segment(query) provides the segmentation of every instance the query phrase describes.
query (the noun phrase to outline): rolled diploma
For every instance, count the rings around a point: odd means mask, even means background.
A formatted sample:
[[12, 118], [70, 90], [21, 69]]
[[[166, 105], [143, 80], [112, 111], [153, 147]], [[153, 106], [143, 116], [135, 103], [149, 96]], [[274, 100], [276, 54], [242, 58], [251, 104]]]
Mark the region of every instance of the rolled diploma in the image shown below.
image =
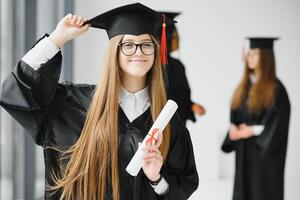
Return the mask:
[[[158, 136], [157, 132], [163, 133], [164, 128], [166, 127], [168, 123], [171, 119], [178, 107], [178, 106], [175, 101], [169, 100], [168, 100], [166, 104], [153, 124], [151, 128], [141, 144], [129, 163], [126, 169], [126, 170], [130, 175], [135, 176], [138, 174], [142, 166], [144, 161], [143, 159], [145, 152], [143, 151], [143, 147], [145, 147], [147, 143], [152, 144], [154, 144], [156, 140], [157, 142]], [[156, 139], [151, 139], [151, 138], [155, 138]]]

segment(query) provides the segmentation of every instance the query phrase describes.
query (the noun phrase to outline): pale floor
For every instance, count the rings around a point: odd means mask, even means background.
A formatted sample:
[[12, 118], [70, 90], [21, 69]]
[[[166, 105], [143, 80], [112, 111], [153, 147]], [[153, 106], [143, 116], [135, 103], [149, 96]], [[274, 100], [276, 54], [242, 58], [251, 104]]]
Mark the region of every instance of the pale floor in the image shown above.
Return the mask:
[[[228, 180], [200, 180], [198, 190], [191, 196], [189, 200], [231, 200], [232, 188], [232, 181]], [[299, 200], [300, 190], [299, 192], [300, 184], [300, 180], [295, 180], [293, 181], [288, 181], [286, 185], [285, 200]], [[12, 200], [11, 194], [12, 192], [12, 187], [10, 187], [11, 183], [10, 181], [3, 179], [2, 178], [1, 183], [2, 187], [0, 199], [3, 200]], [[43, 191], [43, 182], [41, 182], [35, 186], [38, 188], [39, 194], [36, 194], [36, 200], [42, 199]], [[8, 186], [6, 187], [3, 186]]]

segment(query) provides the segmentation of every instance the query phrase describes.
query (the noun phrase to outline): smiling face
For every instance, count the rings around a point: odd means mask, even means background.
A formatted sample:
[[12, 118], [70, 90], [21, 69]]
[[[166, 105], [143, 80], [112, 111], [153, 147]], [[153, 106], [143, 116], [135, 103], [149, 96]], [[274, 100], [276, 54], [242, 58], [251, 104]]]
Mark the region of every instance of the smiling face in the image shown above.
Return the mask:
[[[134, 49], [134, 44], [140, 44], [145, 43], [144, 47], [140, 46], [137, 47], [136, 51], [133, 55], [129, 55], [129, 56], [124, 54], [121, 49], [121, 44], [119, 47], [119, 54], [118, 58], [120, 69], [121, 67], [122, 75], [123, 77], [134, 78], [146, 78], [146, 73], [150, 70], [154, 63], [155, 56], [155, 52], [154, 52], [150, 55], [145, 55], [144, 53], [148, 54], [147, 49], [150, 45], [154, 43], [148, 33], [136, 36], [137, 35], [125, 35], [120, 43], [125, 45], [122, 47], [126, 52], [126, 48], [129, 49], [133, 47]], [[141, 48], [145, 49], [147, 51], [142, 52]], [[128, 41], [128, 45], [123, 43], [127, 43]]]

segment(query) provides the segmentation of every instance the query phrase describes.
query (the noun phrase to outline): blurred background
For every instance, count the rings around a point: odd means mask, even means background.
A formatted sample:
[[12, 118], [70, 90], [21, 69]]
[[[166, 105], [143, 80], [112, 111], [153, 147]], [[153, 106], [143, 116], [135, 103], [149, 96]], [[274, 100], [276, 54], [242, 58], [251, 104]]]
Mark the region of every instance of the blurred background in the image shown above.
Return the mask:
[[[300, 79], [300, 0], [294, 0], [192, 0], [179, 1], [163, 0], [139, 1], [156, 10], [181, 12], [182, 14], [176, 18], [178, 22], [177, 26], [180, 38], [180, 51], [178, 56], [186, 67], [186, 72], [192, 92], [192, 100], [206, 106], [207, 114], [202, 117], [198, 117], [196, 123], [188, 122], [187, 126], [192, 138], [200, 181], [198, 189], [189, 199], [194, 200], [204, 199], [209, 200], [230, 200], [232, 196], [234, 167], [234, 154], [223, 154], [219, 148], [229, 126], [230, 101], [234, 90], [241, 78], [244, 67], [241, 58], [241, 49], [246, 36], [279, 36], [280, 40], [275, 42], [275, 51], [277, 70], [277, 75], [287, 89], [292, 107], [289, 136], [285, 175], [285, 200], [298, 200], [300, 195], [300, 159], [298, 153], [300, 153], [300, 124], [297, 120], [300, 116]], [[60, 18], [71, 12], [89, 18], [115, 7], [130, 3], [135, 3], [135, 1], [91, 0], [87, 1], [73, 0], [0, 0], [0, 79], [1, 83], [12, 70], [17, 61], [31, 48], [35, 41], [46, 33], [51, 33]], [[43, 199], [44, 187], [44, 169], [42, 148], [34, 145], [30, 137], [25, 134], [21, 127], [12, 120], [5, 110], [0, 109], [0, 200], [23, 199], [29, 200], [38, 199]], [[72, 81], [76, 83], [88, 83], [97, 84], [101, 67], [101, 63], [108, 42], [108, 38], [105, 31], [92, 29], [74, 41], [67, 44], [63, 49], [64, 60], [61, 81]]]

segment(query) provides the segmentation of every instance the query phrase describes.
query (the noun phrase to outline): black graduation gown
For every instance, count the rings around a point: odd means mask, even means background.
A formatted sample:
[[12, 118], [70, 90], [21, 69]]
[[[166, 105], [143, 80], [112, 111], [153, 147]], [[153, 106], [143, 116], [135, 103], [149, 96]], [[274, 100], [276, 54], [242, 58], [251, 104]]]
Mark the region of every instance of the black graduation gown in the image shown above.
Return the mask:
[[286, 91], [281, 82], [277, 79], [276, 86], [276, 92], [275, 103], [265, 111], [260, 113], [250, 113], [247, 108], [245, 100], [237, 110], [231, 112], [231, 123], [238, 125], [245, 122], [248, 125], [264, 125], [264, 129], [261, 135], [236, 141], [229, 141], [228, 132], [221, 149], [225, 152], [235, 151], [236, 155], [234, 191], [233, 196], [233, 200], [266, 200], [270, 199], [275, 200], [283, 200], [284, 196], [284, 172], [287, 146], [290, 111], [290, 102]]
[[[24, 62], [20, 61], [14, 70], [5, 80], [2, 86], [2, 90], [0, 102], [1, 106], [16, 120], [23, 126], [27, 133], [29, 133], [37, 144], [43, 147], [45, 168], [45, 176], [47, 183], [52, 184], [50, 174], [50, 170], [57, 170], [59, 156], [58, 152], [45, 147], [53, 146], [66, 149], [75, 143], [80, 135], [86, 116], [88, 106], [94, 89], [94, 85], [76, 85], [68, 82], [63, 84], [58, 83], [61, 68], [62, 56], [59, 51], [51, 60], [41, 66], [38, 70], [34, 70]], [[171, 131], [170, 150], [167, 159], [162, 168], [161, 173], [169, 184], [169, 191], [163, 196], [158, 196], [148, 182], [146, 177], [141, 170], [137, 177], [132, 177], [124, 171], [126, 167], [137, 148], [138, 143], [144, 138], [152, 124], [150, 109], [130, 123], [120, 107], [119, 112], [119, 127], [120, 133], [119, 156], [120, 200], [138, 200], [173, 199], [180, 200], [187, 199], [196, 189], [198, 185], [198, 176], [194, 159], [193, 149], [189, 133], [176, 114], [171, 121]], [[45, 198], [50, 200], [59, 199], [59, 193], [53, 196], [45, 189]], [[111, 199], [111, 190], [108, 190], [106, 199]]]
[[196, 120], [194, 114], [192, 110], [192, 106], [193, 102], [191, 100], [191, 93], [187, 78], [185, 72], [185, 68], [181, 61], [177, 59], [170, 56], [168, 56], [168, 63], [166, 66], [167, 89], [168, 97], [178, 103], [178, 112], [181, 119], [184, 123], [185, 124], [188, 119], [192, 120], [194, 123]]

